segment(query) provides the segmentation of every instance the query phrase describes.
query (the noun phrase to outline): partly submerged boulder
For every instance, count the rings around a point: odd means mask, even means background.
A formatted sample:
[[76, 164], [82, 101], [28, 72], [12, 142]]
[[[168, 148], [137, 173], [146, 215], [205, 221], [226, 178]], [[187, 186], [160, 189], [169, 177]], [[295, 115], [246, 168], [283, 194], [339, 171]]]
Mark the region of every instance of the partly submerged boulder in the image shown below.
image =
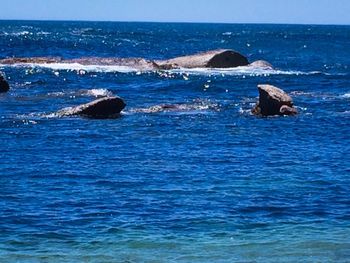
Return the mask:
[[9, 85], [5, 78], [0, 71], [0, 93], [3, 93], [9, 91]]
[[197, 54], [193, 55], [179, 57], [167, 60], [160, 61], [156, 61], [160, 68], [166, 69], [177, 68], [181, 67], [182, 68], [228, 68], [241, 66], [245, 66], [249, 64], [248, 59], [236, 51], [230, 50], [220, 49], [222, 50], [215, 50]]
[[75, 116], [77, 115], [89, 118], [103, 119], [110, 118], [115, 118], [120, 116], [120, 112], [124, 109], [126, 105], [122, 99], [118, 97], [103, 97], [105, 98], [98, 99], [86, 104], [81, 105], [74, 107], [67, 108], [63, 109], [56, 114], [59, 116]]
[[254, 61], [254, 62], [249, 64], [250, 67], [256, 68], [269, 69], [273, 69], [273, 67], [269, 62], [262, 60], [256, 60], [258, 61]]
[[294, 108], [292, 98], [286, 93], [282, 90], [278, 88], [271, 85], [258, 85], [259, 95], [259, 100], [255, 107], [252, 109], [252, 113], [256, 115], [268, 116], [279, 115], [293, 115], [297, 114], [297, 110]]

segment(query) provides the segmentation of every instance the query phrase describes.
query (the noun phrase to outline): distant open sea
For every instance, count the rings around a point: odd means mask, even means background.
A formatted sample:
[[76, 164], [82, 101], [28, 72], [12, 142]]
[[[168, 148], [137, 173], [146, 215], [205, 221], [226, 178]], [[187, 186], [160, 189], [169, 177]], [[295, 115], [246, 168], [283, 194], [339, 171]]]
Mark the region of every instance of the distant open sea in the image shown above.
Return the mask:
[[[131, 68], [70, 64], [11, 66], [0, 65], [11, 86], [10, 93], [0, 94], [0, 262], [320, 262], [350, 262], [350, 26], [141, 23], [0, 21], [0, 58], [46, 56], [69, 58], [92, 57], [142, 57], [148, 59], [164, 59], [220, 48], [234, 49], [247, 56], [250, 61], [261, 59], [269, 61], [276, 69], [272, 70], [241, 68], [217, 70], [201, 69], [140, 72]], [[88, 102], [98, 97], [111, 94], [120, 95], [128, 103], [121, 118], [110, 120], [94, 120], [75, 117], [58, 118], [51, 114], [62, 108]], [[299, 112], [299, 116], [259, 118], [249, 114], [258, 96], [257, 84], [274, 84], [291, 94]], [[141, 110], [158, 104], [186, 104], [183, 110], [150, 113]]]

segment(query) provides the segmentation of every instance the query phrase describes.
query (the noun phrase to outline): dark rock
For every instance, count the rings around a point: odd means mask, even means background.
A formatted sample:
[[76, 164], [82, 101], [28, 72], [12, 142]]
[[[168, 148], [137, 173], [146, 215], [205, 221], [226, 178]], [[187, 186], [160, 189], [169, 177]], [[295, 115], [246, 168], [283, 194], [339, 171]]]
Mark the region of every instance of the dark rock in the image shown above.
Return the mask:
[[293, 106], [293, 102], [291, 97], [286, 93], [282, 90], [278, 88], [271, 85], [258, 85], [259, 95], [259, 100], [255, 107], [252, 109], [252, 113], [256, 115], [268, 116], [281, 115], [293, 115], [297, 114], [297, 110]]
[[9, 85], [4, 76], [0, 73], [0, 93], [8, 92], [9, 90]]
[[273, 67], [269, 62], [262, 60], [258, 60], [254, 62], [249, 64], [250, 67], [258, 68], [269, 69], [273, 69]]
[[168, 69], [181, 67], [182, 68], [228, 68], [242, 66], [247, 66], [249, 63], [246, 57], [235, 51], [231, 50], [213, 50], [215, 51], [210, 51], [193, 55], [180, 57], [162, 61], [156, 61], [160, 68], [164, 68]]
[[80, 105], [75, 107], [67, 108], [63, 109], [56, 114], [61, 117], [64, 116], [75, 116], [77, 115], [85, 117], [98, 119], [115, 118], [120, 116], [120, 112], [124, 109], [126, 105], [122, 99], [118, 97], [103, 97], [105, 98], [98, 99], [86, 104]]

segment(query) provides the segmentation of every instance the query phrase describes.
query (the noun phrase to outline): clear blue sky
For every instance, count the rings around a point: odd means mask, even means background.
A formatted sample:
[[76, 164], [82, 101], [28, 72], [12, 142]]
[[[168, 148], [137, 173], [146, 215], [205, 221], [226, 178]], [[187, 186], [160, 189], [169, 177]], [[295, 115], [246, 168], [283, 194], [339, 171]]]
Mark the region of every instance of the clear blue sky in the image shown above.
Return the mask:
[[81, 20], [114, 21], [154, 21], [163, 22], [167, 21], [178, 22], [214, 22], [237, 23], [291, 23], [306, 24], [310, 23], [317, 24], [350, 24], [350, 0], [0, 0], [0, 19], [24, 19], [47, 20]]

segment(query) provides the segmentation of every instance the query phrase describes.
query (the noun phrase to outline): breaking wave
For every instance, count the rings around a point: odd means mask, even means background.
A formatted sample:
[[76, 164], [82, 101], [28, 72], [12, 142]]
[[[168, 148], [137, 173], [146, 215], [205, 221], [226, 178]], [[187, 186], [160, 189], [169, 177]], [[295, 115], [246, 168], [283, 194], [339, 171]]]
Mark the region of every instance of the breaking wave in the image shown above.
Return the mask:
[[21, 31], [17, 32], [2, 32], [1, 35], [10, 36], [20, 36], [33, 35], [33, 33], [28, 31]]
[[1, 67], [12, 67], [35, 68], [42, 68], [56, 70], [76, 71], [78, 72], [82, 71], [89, 72], [114, 72], [127, 73], [136, 72], [139, 70], [137, 69], [125, 66], [121, 66], [102, 65], [84, 65], [77, 63], [22, 63], [24, 64], [19, 63], [21, 64], [6, 65], [2, 64]]
[[228, 75], [235, 76], [235, 75], [239, 76], [243, 75], [244, 76], [259, 76], [282, 75], [305, 75], [324, 74], [328, 74], [317, 71], [308, 72], [296, 71], [293, 70], [289, 71], [273, 69], [262, 68], [258, 68], [247, 66], [241, 66], [243, 67], [227, 68], [204, 68], [182, 69], [169, 70], [174, 73], [186, 73], [194, 75]]
[[68, 91], [62, 92], [64, 91], [56, 92], [52, 92], [47, 94], [48, 97], [64, 97], [68, 96], [73, 97], [83, 96], [94, 97], [99, 97], [112, 96], [113, 94], [112, 92], [106, 89], [101, 89], [103, 88], [99, 89], [91, 89], [85, 90], [85, 89], [74, 91]]
[[82, 95], [98, 97], [112, 96], [113, 94], [112, 92], [106, 89], [91, 89], [89, 90], [81, 90], [80, 93]]
[[258, 68], [246, 66], [231, 68], [195, 68], [189, 69], [185, 68], [177, 69], [165, 70], [145, 69], [147, 70], [121, 65], [85, 65], [77, 63], [21, 63], [17, 64], [9, 65], [4, 64], [0, 64], [0, 67], [13, 67], [38, 68], [51, 69], [57, 71], [61, 70], [81, 72], [100, 73], [143, 73], [159, 71], [175, 74], [209, 75], [248, 76], [259, 76], [282, 75], [333, 75], [329, 73], [318, 71], [305, 72], [293, 70], [285, 70], [262, 68]]

